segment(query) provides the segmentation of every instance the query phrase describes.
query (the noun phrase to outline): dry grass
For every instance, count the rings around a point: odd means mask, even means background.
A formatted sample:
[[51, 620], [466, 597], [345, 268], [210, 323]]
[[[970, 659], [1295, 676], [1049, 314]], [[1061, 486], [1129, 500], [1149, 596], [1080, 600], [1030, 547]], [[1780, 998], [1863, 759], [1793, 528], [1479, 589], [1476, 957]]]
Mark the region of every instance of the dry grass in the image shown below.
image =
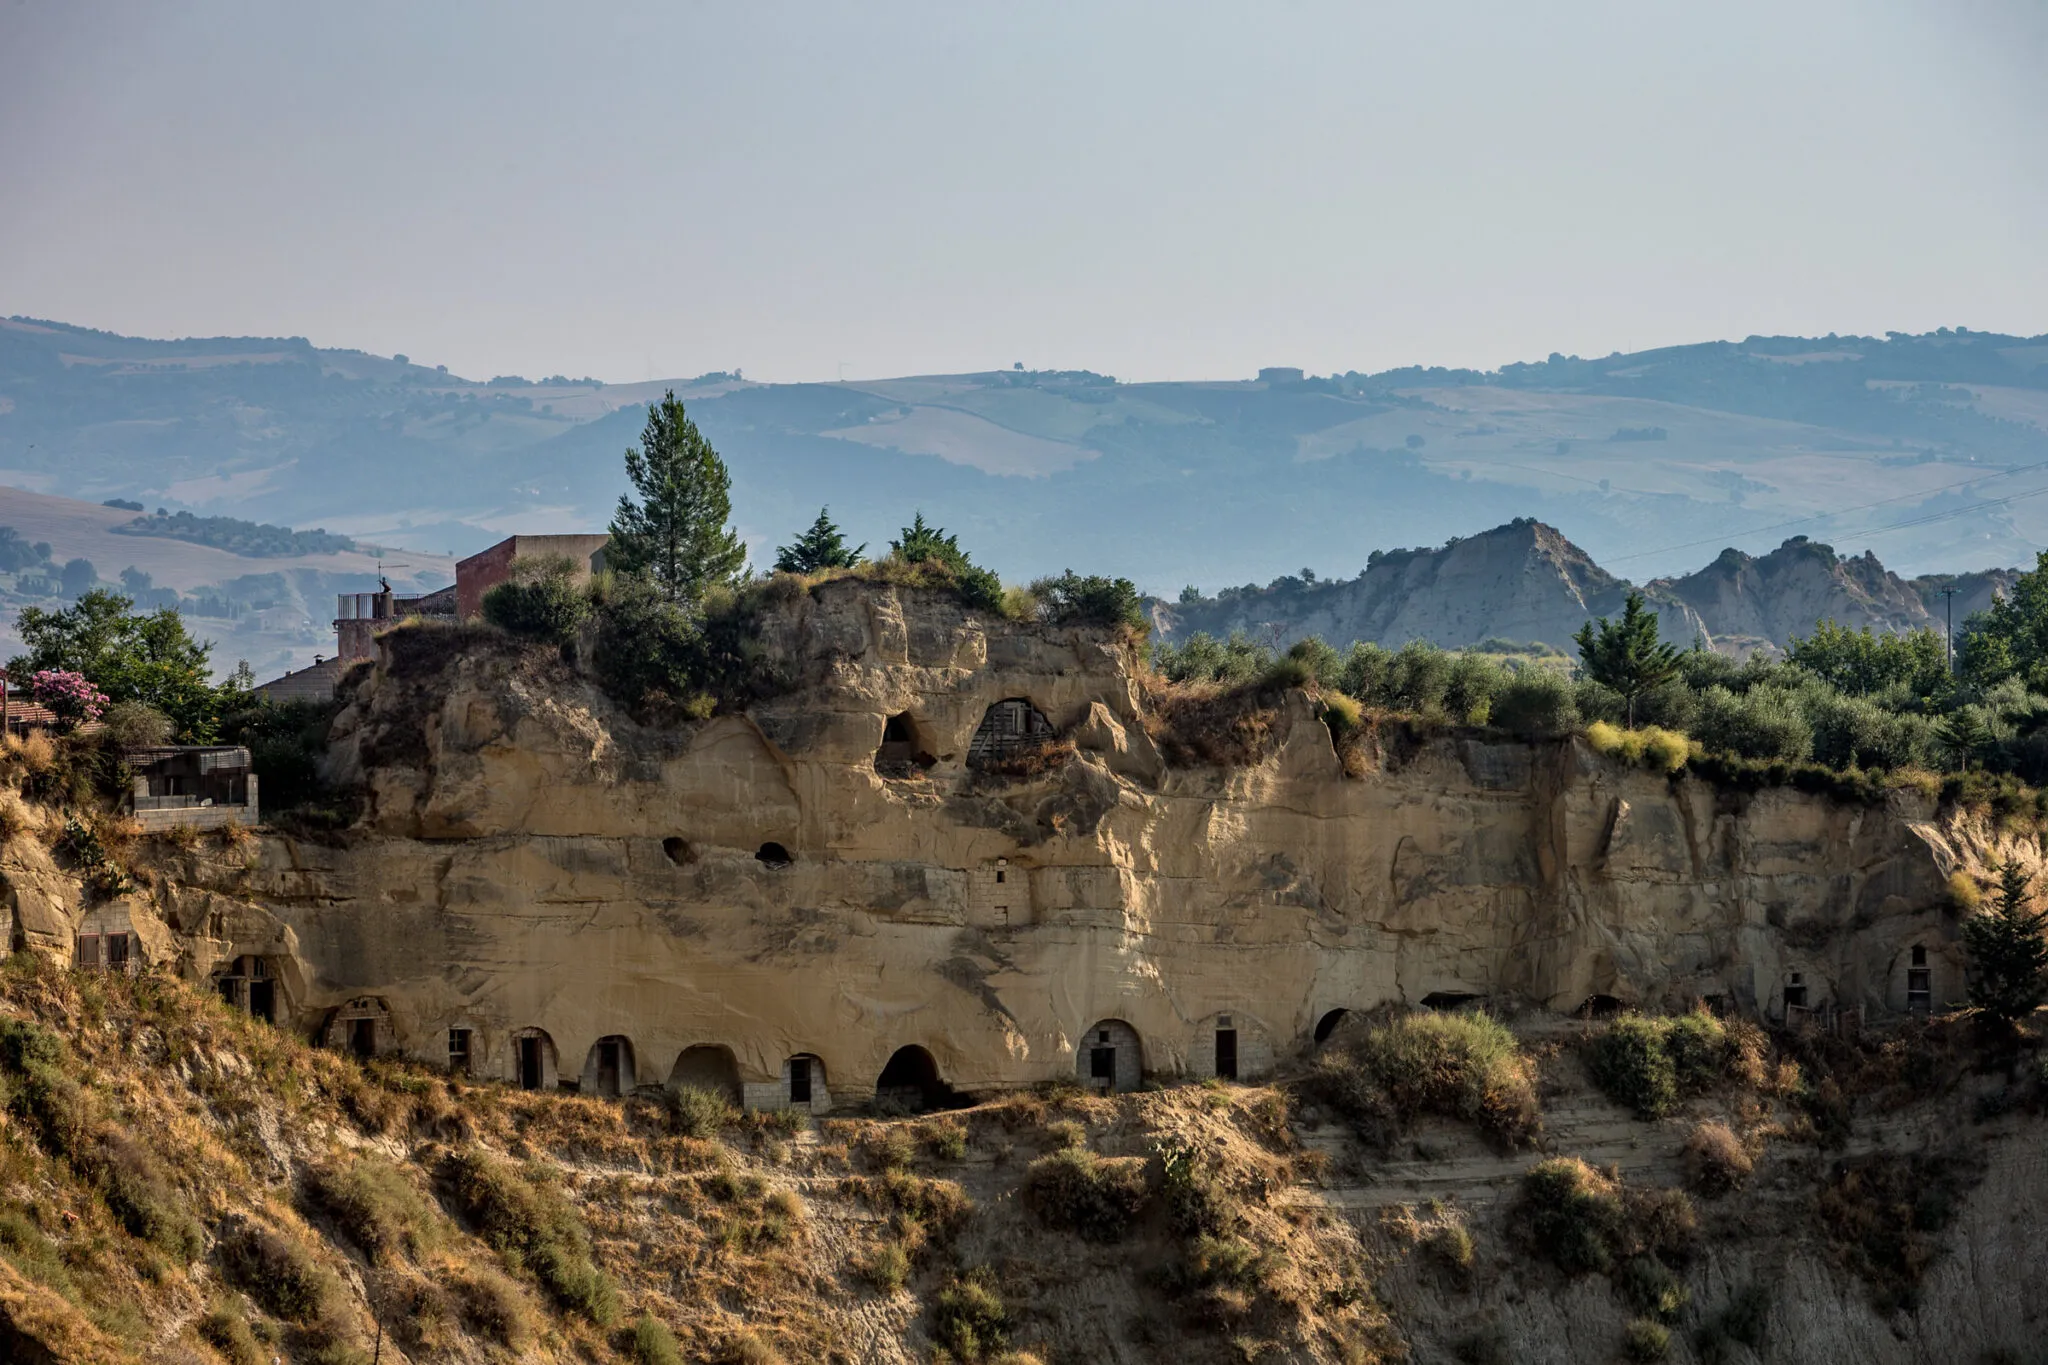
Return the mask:
[[1754, 1159], [1742, 1141], [1725, 1122], [1704, 1121], [1695, 1125], [1688, 1136], [1681, 1153], [1688, 1184], [1695, 1192], [1710, 1197], [1722, 1196], [1747, 1184], [1754, 1170]]
[[1280, 715], [1279, 694], [1261, 682], [1233, 685], [1210, 683], [1171, 683], [1155, 674], [1141, 678], [1145, 728], [1169, 764], [1179, 767], [1213, 766], [1227, 768], [1251, 767], [1269, 757], [1277, 742], [1277, 727]]

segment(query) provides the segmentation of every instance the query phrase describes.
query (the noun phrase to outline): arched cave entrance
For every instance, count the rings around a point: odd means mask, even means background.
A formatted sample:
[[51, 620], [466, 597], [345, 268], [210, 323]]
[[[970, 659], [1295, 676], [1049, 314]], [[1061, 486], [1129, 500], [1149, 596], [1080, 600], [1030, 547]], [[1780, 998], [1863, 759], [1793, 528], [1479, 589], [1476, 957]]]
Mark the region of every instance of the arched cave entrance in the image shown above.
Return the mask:
[[876, 751], [873, 762], [877, 773], [885, 777], [908, 778], [931, 768], [936, 762], [913, 715], [907, 711], [886, 718], [881, 742]]
[[668, 1078], [669, 1089], [695, 1088], [720, 1095], [736, 1106], [742, 1102], [743, 1094], [739, 1072], [733, 1050], [726, 1045], [699, 1045], [686, 1048], [679, 1054]]
[[885, 1112], [912, 1113], [958, 1107], [963, 1098], [942, 1080], [936, 1060], [928, 1050], [918, 1045], [906, 1045], [893, 1053], [878, 1079], [876, 1087], [876, 1106]]
[[615, 1099], [634, 1090], [636, 1083], [634, 1051], [629, 1039], [622, 1035], [611, 1035], [599, 1039], [590, 1049], [584, 1066], [581, 1087], [584, 1092]]
[[687, 866], [697, 861], [697, 853], [687, 840], [679, 836], [668, 836], [661, 841], [665, 856], [676, 866]]
[[967, 762], [972, 769], [998, 767], [1031, 751], [1043, 748], [1057, 737], [1050, 720], [1025, 697], [1002, 700], [988, 707], [970, 742]]
[[512, 1050], [513, 1080], [523, 1090], [540, 1090], [552, 1088], [557, 1084], [557, 1056], [554, 1042], [545, 1031], [537, 1028], [527, 1028], [514, 1033]]
[[1313, 1042], [1318, 1045], [1325, 1043], [1348, 1015], [1349, 1009], [1340, 1007], [1329, 1010], [1318, 1021], [1313, 1031]]
[[755, 856], [758, 861], [771, 868], [779, 869], [789, 867], [794, 861], [793, 855], [780, 842], [770, 841], [762, 843]]
[[1605, 994], [1595, 994], [1587, 998], [1573, 1013], [1573, 1017], [1585, 1020], [1600, 1020], [1613, 1018], [1621, 1013], [1625, 1007], [1624, 1002], [1616, 996]]
[[1127, 1093], [1138, 1089], [1143, 1077], [1142, 1045], [1137, 1030], [1121, 1019], [1098, 1020], [1086, 1030], [1078, 1043], [1076, 1064], [1077, 1076], [1089, 1088], [1110, 1093]]

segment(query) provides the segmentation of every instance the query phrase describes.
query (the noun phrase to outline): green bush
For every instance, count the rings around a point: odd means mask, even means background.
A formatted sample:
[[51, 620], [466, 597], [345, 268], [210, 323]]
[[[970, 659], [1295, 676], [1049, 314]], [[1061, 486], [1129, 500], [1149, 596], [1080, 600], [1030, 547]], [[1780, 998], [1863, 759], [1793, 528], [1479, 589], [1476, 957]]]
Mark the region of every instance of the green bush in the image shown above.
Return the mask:
[[1581, 721], [1572, 684], [1556, 670], [1532, 667], [1520, 670], [1503, 685], [1492, 701], [1490, 722], [1519, 739], [1537, 741], [1561, 738], [1577, 729]]
[[1150, 624], [1142, 606], [1142, 597], [1132, 580], [1098, 575], [1077, 575], [1070, 568], [1058, 577], [1041, 578], [1030, 585], [1030, 593], [1037, 599], [1040, 618], [1052, 624], [1122, 627], [1141, 634], [1149, 631]]
[[1052, 1227], [1071, 1230], [1091, 1241], [1112, 1242], [1125, 1237], [1142, 1213], [1149, 1198], [1143, 1160], [1136, 1158], [1104, 1158], [1082, 1149], [1065, 1149], [1035, 1160], [1027, 1170], [1024, 1188], [1026, 1201], [1042, 1222]]
[[1629, 1360], [1644, 1365], [1663, 1360], [1668, 1354], [1670, 1343], [1669, 1330], [1659, 1323], [1648, 1319], [1640, 1318], [1631, 1321], [1627, 1327], [1624, 1340], [1624, 1350]]
[[978, 1268], [941, 1291], [932, 1311], [934, 1339], [957, 1359], [970, 1362], [983, 1360], [989, 1353], [1001, 1351], [1007, 1340], [1008, 1314], [994, 1284], [993, 1276], [984, 1268]]
[[198, 1324], [199, 1335], [231, 1365], [269, 1365], [272, 1357], [257, 1340], [242, 1315], [229, 1305], [221, 1303], [213, 1306]]
[[1727, 1072], [1731, 1046], [1724, 1026], [1710, 1014], [1698, 1011], [1674, 1018], [1628, 1015], [1614, 1021], [1586, 1043], [1586, 1060], [1596, 1083], [1614, 1100], [1633, 1109], [1641, 1118], [1657, 1118], [1668, 1112], [1680, 1098], [1705, 1092]]
[[665, 1100], [671, 1123], [675, 1131], [686, 1136], [703, 1139], [715, 1138], [724, 1128], [738, 1122], [740, 1115], [725, 1095], [712, 1090], [685, 1085], [666, 1092]]
[[315, 1171], [309, 1181], [309, 1191], [318, 1207], [329, 1214], [372, 1263], [388, 1264], [402, 1254], [417, 1257], [435, 1244], [436, 1224], [427, 1204], [396, 1166], [378, 1157], [362, 1156], [348, 1162]]
[[603, 1326], [617, 1317], [617, 1296], [611, 1282], [593, 1262], [588, 1234], [569, 1203], [542, 1177], [521, 1171], [478, 1150], [451, 1154], [444, 1167], [459, 1207], [484, 1239], [516, 1266], [530, 1270], [558, 1301]]
[[1695, 735], [1708, 749], [1729, 752], [1748, 759], [1798, 762], [1807, 759], [1813, 748], [1813, 730], [1795, 692], [1775, 685], [1758, 685], [1739, 695], [1719, 686], [1702, 692], [1694, 725]]
[[640, 1365], [683, 1365], [684, 1358], [674, 1335], [666, 1325], [651, 1315], [643, 1313], [633, 1326], [629, 1346], [629, 1356]]
[[574, 564], [565, 556], [546, 556], [514, 562], [512, 578], [484, 593], [481, 606], [484, 619], [516, 636], [557, 644], [570, 642], [591, 611], [589, 599], [576, 582]]
[[1502, 1145], [1513, 1149], [1532, 1138], [1540, 1125], [1531, 1066], [1510, 1030], [1484, 1012], [1425, 1013], [1403, 1016], [1354, 1034], [1343, 1045], [1327, 1047], [1319, 1054], [1307, 1080], [1309, 1091], [1352, 1121], [1366, 1139], [1383, 1143], [1406, 1121], [1424, 1113], [1472, 1121]]
[[222, 1239], [219, 1250], [224, 1275], [267, 1312], [290, 1323], [311, 1324], [333, 1313], [341, 1298], [341, 1284], [332, 1272], [319, 1265], [305, 1246], [271, 1229], [248, 1223]]
[[1561, 1157], [1540, 1162], [1525, 1173], [1516, 1214], [1532, 1245], [1569, 1273], [1606, 1272], [1614, 1267], [1617, 1251], [1627, 1235], [1627, 1218], [1618, 1184], [1577, 1158]]

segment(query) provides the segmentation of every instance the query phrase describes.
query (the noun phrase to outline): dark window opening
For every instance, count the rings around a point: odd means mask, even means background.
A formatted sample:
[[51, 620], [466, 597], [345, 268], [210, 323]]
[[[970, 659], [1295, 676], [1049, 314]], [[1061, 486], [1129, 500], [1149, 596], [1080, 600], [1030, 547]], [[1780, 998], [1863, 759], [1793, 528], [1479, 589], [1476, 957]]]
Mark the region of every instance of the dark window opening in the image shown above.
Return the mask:
[[[1109, 1046], [1095, 1046], [1090, 1051], [1090, 1079], [1109, 1082], [1113, 1086], [1115, 1078], [1115, 1060], [1116, 1048]], [[1106, 1039], [1107, 1035], [1106, 1030], [1102, 1036]]]
[[1006, 870], [998, 869], [995, 874], [995, 880], [997, 884], [1006, 884]]
[[669, 836], [662, 840], [663, 851], [670, 861], [679, 866], [692, 865], [697, 859], [696, 852], [688, 842], [679, 836]]
[[129, 961], [130, 935], [126, 933], [111, 933], [106, 936], [106, 961], [109, 969], [125, 971]]
[[1927, 967], [1927, 949], [1922, 945], [1916, 945], [1911, 948], [1911, 967]]
[[239, 988], [240, 984], [237, 979], [230, 977], [223, 977], [218, 979], [217, 984], [221, 998], [230, 1008], [237, 1008], [240, 1004]]
[[541, 1089], [544, 1079], [542, 1040], [535, 1036], [524, 1036], [517, 1039], [517, 1058], [518, 1080], [520, 1088], [531, 1091]]
[[778, 842], [771, 841], [762, 844], [755, 855], [758, 861], [772, 868], [781, 868], [789, 866], [794, 860], [792, 856], [784, 846]]
[[464, 1028], [450, 1028], [448, 1035], [448, 1067], [451, 1073], [463, 1076], [469, 1075], [471, 1068], [471, 1030]]
[[911, 778], [935, 765], [936, 757], [928, 752], [912, 715], [906, 711], [886, 718], [882, 739], [873, 760], [877, 772], [888, 778]]
[[876, 1106], [886, 1112], [910, 1113], [957, 1107], [964, 1101], [941, 1078], [936, 1061], [927, 1049], [910, 1044], [893, 1053], [876, 1083]]
[[267, 979], [253, 979], [248, 984], [248, 1013], [268, 1023], [275, 1023], [275, 983]]
[[598, 1043], [596, 1088], [599, 1094], [609, 1097], [619, 1096], [621, 1086], [621, 1048], [618, 1040], [606, 1039]]
[[1316, 1025], [1313, 1034], [1313, 1040], [1318, 1044], [1325, 1042], [1348, 1015], [1349, 1011], [1343, 1008], [1335, 1008], [1323, 1015]]
[[1215, 1074], [1221, 1079], [1234, 1080], [1238, 1079], [1238, 1036], [1235, 1028], [1218, 1028], [1215, 1037]]
[[352, 1054], [361, 1059], [366, 1059], [376, 1056], [375, 1020], [371, 1018], [358, 1018], [349, 1022], [349, 1047]]
[[81, 935], [76, 939], [75, 956], [76, 966], [87, 969], [97, 969], [101, 964], [101, 940], [99, 935]]
[[1784, 1002], [1787, 1009], [1807, 1007], [1807, 989], [1801, 972], [1790, 973], [1790, 979], [1784, 990]]
[[1098, 1030], [1098, 1042], [1103, 1043], [1109, 1043], [1111, 1036], [1110, 1031], [1106, 1028]]
[[1909, 1012], [1930, 1013], [1932, 1000], [1931, 983], [1931, 969], [1924, 967], [1917, 967], [1908, 969], [1907, 994], [1907, 1005]]
[[812, 1104], [812, 1077], [810, 1059], [806, 1057], [795, 1057], [789, 1061], [789, 1099], [792, 1104], [807, 1105]]

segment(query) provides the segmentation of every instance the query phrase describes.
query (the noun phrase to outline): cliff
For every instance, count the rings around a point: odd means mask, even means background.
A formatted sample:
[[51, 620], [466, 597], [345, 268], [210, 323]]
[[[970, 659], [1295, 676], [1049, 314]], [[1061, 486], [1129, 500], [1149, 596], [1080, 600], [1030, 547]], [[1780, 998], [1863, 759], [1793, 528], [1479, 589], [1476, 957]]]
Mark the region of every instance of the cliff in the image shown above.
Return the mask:
[[[1677, 1328], [1670, 1358], [1922, 1364], [2025, 1348], [2048, 1267], [2024, 1240], [2039, 1203], [2041, 1084], [1972, 1051], [1966, 1026], [1908, 1019], [1916, 981], [1938, 1009], [1965, 991], [1947, 880], [2039, 849], [1907, 791], [1861, 806], [1788, 789], [1737, 790], [1620, 766], [1580, 745], [1386, 733], [1347, 774], [1312, 698], [1296, 691], [1260, 702], [1243, 766], [1174, 767], [1168, 726], [1196, 724], [1200, 707], [1164, 708], [1119, 636], [991, 620], [938, 594], [844, 580], [784, 594], [761, 618], [759, 665], [782, 689], [746, 711], [674, 728], [641, 726], [557, 656], [478, 631], [394, 630], [334, 725], [330, 767], [361, 794], [360, 820], [339, 832], [152, 840], [132, 853], [133, 888], [93, 891], [52, 847], [58, 816], [13, 806], [0, 860], [17, 959], [0, 982], [0, 1083], [18, 1096], [0, 1194], [54, 1245], [114, 1247], [59, 1280], [20, 1224], [0, 1221], [0, 1345], [31, 1361], [190, 1359], [212, 1302], [251, 1319], [294, 1361], [354, 1360], [382, 1329], [392, 1359], [612, 1360], [639, 1349], [559, 1283], [559, 1262], [513, 1254], [462, 1171], [520, 1169], [568, 1202], [531, 1205], [573, 1253], [572, 1223], [629, 1312], [654, 1314], [703, 1360], [909, 1362], [948, 1342], [968, 1283], [992, 1293], [1011, 1342], [1052, 1360], [1407, 1359], [1604, 1360], [1645, 1310], [1625, 1277], [1560, 1272], [1526, 1230], [1524, 1172], [1545, 1152], [1579, 1155], [1669, 1209], [1698, 1123], [1725, 1122], [1754, 1153], [1750, 1185], [1687, 1209], [1660, 1315]], [[1540, 1107], [1527, 1148], [1504, 1151], [1453, 1110], [1354, 1123], [1316, 1077], [1366, 1020], [1479, 999], [1515, 1023]], [[1707, 1000], [1739, 1018], [1794, 1021], [1706, 1091], [1653, 1119], [1616, 1106], [1579, 1058], [1602, 1029], [1565, 1016]], [[1129, 1227], [1071, 1221], [1032, 1172], [1076, 1144], [1101, 1161]], [[251, 1227], [296, 1245], [335, 1285], [311, 1318], [250, 1269]], [[355, 1160], [385, 1163], [381, 1198], [433, 1235], [371, 1242], [332, 1176]], [[82, 935], [134, 934], [134, 957], [200, 988], [56, 973]], [[116, 1227], [137, 1188], [190, 1214], [174, 1254], [137, 1248], [176, 1217]], [[666, 1095], [685, 1084], [746, 1106], [747, 1117]], [[936, 1121], [820, 1118], [961, 1105]], [[136, 1321], [92, 1316], [96, 1294], [144, 1305]], [[512, 1277], [490, 1314], [472, 1308], [487, 1271]], [[1456, 1224], [1471, 1248], [1447, 1263], [1437, 1228]], [[65, 1045], [22, 1041], [21, 1020], [63, 1033]]]
[[1844, 559], [1830, 547], [1801, 536], [1790, 539], [1764, 557], [1727, 549], [1707, 568], [1680, 578], [1654, 581], [1649, 587], [1692, 608], [1713, 626], [1717, 641], [1746, 653], [1758, 647], [1786, 647], [1792, 638], [1810, 635], [1816, 622], [1828, 618], [1852, 629], [1870, 628], [1879, 633], [1908, 631], [1937, 624], [1915, 586], [1885, 569], [1872, 552]]

